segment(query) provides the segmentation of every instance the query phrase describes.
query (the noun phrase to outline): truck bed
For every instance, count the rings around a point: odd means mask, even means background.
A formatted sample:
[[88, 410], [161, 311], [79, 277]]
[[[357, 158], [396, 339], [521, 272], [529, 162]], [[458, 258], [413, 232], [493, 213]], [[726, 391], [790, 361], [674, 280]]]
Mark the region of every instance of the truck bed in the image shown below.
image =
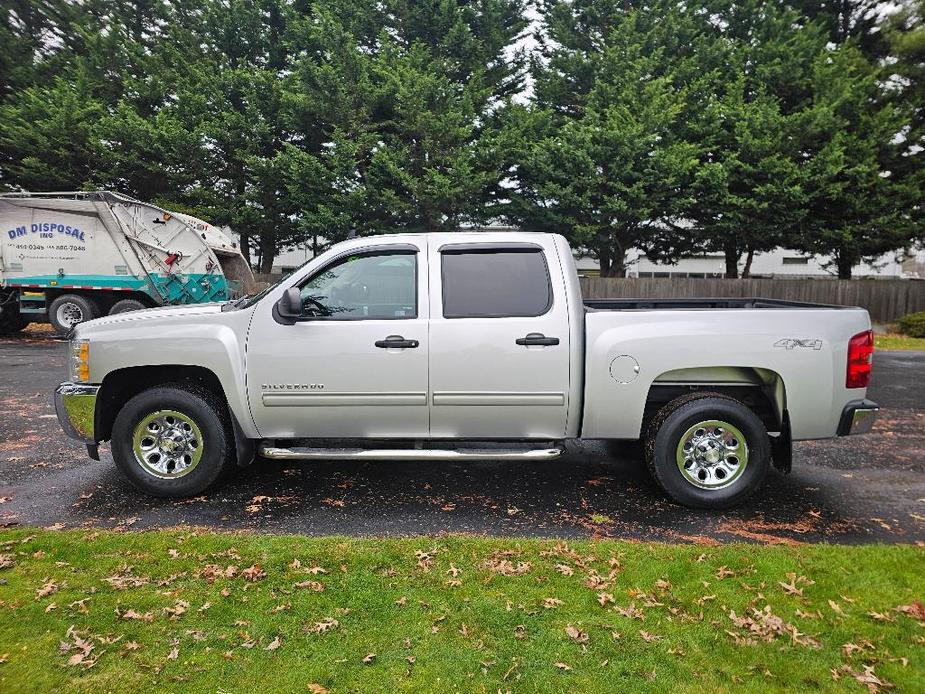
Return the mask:
[[618, 298], [584, 299], [584, 304], [587, 309], [594, 311], [680, 309], [758, 309], [762, 308], [775, 309], [832, 309], [855, 308], [846, 306], [757, 297], [677, 297], [673, 298]]

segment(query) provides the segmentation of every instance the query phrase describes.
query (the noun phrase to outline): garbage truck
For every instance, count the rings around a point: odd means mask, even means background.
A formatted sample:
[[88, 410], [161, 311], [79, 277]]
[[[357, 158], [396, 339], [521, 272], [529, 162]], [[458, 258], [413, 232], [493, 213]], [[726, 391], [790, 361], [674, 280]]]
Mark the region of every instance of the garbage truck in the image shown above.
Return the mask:
[[0, 195], [0, 335], [18, 332], [31, 322], [49, 322], [59, 334], [67, 334], [76, 324], [102, 316], [159, 306], [222, 301], [237, 298], [257, 290], [252, 270], [228, 232], [195, 217], [175, 212], [110, 191], [66, 193], [9, 193]]

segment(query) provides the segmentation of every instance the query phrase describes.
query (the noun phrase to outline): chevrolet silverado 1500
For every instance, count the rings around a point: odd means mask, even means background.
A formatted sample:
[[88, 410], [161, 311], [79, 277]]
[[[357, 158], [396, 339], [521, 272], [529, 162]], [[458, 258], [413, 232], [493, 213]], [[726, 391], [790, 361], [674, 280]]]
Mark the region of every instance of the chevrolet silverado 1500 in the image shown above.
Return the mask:
[[55, 392], [57, 414], [66, 433], [86, 443], [90, 455], [98, 459], [98, 443], [109, 440], [115, 463], [135, 486], [157, 496], [200, 494], [226, 472], [256, 459], [455, 460], [467, 459], [544, 460], [560, 456], [567, 439], [642, 440], [650, 473], [671, 498], [693, 507], [724, 508], [740, 503], [760, 486], [770, 468], [791, 469], [791, 441], [869, 432], [879, 408], [866, 398], [873, 352], [869, 316], [863, 309], [759, 299], [583, 300], [571, 250], [562, 236], [546, 234], [462, 232], [358, 238], [340, 243], [258, 295], [220, 304], [155, 308], [99, 318], [76, 326], [70, 342], [70, 379]]

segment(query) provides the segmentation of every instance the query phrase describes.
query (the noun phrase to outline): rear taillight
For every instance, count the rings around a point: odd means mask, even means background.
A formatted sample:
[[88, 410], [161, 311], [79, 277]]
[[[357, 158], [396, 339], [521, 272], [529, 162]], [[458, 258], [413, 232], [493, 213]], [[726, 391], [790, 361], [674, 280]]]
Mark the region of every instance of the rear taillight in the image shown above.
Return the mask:
[[874, 347], [873, 332], [869, 330], [853, 336], [849, 341], [847, 357], [846, 388], [864, 388], [868, 387], [870, 380]]

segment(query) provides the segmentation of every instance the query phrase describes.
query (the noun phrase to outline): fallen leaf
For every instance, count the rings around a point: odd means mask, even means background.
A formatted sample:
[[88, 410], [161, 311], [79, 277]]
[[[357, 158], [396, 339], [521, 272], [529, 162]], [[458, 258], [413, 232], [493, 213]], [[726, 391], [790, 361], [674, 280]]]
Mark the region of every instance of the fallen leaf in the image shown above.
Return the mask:
[[803, 588], [798, 588], [795, 584], [795, 580], [788, 583], [780, 581], [778, 583], [788, 595], [803, 596]]
[[178, 599], [173, 607], [164, 608], [164, 613], [168, 615], [171, 620], [175, 620], [180, 618], [185, 613], [189, 607], [189, 603]]
[[642, 621], [644, 620], [644, 615], [635, 605], [635, 603], [631, 603], [626, 609], [617, 605], [614, 609], [621, 615], [625, 617]]
[[36, 600], [41, 599], [46, 597], [58, 591], [59, 587], [57, 584], [50, 580], [46, 580], [46, 581], [36, 592]]
[[565, 663], [561, 662], [556, 662], [555, 664], [554, 662], [554, 667], [564, 671], [571, 671], [572, 669], [570, 666]]
[[376, 653], [369, 653], [361, 660], [365, 664], [370, 664], [374, 661], [376, 657]]
[[882, 688], [891, 688], [894, 686], [875, 675], [873, 666], [865, 665], [862, 673], [853, 673], [854, 679], [868, 688], [869, 692], [876, 693]]
[[258, 564], [254, 564], [241, 572], [241, 575], [247, 580], [253, 582], [260, 580], [266, 577], [266, 572], [262, 570], [261, 566]]
[[147, 622], [149, 623], [153, 621], [154, 617], [153, 612], [140, 613], [133, 609], [130, 609], [121, 614], [121, 618], [125, 620], [131, 620]]
[[265, 648], [264, 650], [269, 651], [274, 651], [278, 649], [281, 645], [281, 640], [279, 636], [276, 636]]
[[568, 625], [565, 630], [567, 635], [573, 640], [579, 643], [583, 643], [587, 642], [589, 638], [588, 634], [571, 625]]
[[317, 581], [309, 580], [304, 581], [294, 584], [294, 588], [304, 589], [308, 589], [314, 592], [322, 592], [325, 590], [325, 586], [321, 583]]
[[564, 604], [564, 602], [557, 598], [545, 598], [543, 602], [543, 607], [547, 609], [553, 609], [558, 607]]
[[307, 626], [304, 630], [308, 633], [323, 633], [335, 628], [339, 627], [339, 621], [332, 618], [325, 618], [320, 621], [314, 622], [311, 626]]

